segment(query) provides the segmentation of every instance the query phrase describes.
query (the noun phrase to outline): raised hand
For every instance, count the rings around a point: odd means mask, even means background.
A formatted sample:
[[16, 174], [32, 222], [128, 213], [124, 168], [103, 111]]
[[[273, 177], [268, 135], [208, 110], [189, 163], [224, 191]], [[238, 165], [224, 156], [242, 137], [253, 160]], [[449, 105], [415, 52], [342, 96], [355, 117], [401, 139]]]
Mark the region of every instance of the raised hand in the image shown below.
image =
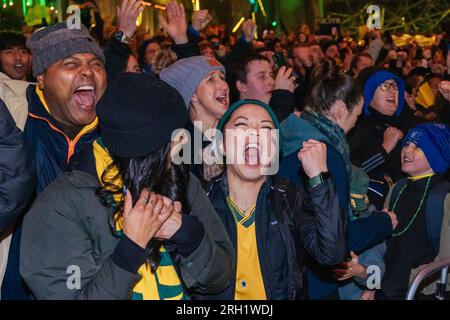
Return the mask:
[[209, 13], [209, 11], [205, 9], [206, 10], [203, 10], [195, 11], [192, 18], [192, 27], [198, 32], [200, 32], [204, 30], [212, 20], [213, 18]]
[[311, 139], [303, 143], [302, 149], [298, 152], [298, 157], [301, 162], [303, 169], [308, 177], [311, 178], [316, 176], [322, 172], [327, 172], [328, 170], [326, 160], [326, 145], [323, 143], [316, 140]]
[[123, 0], [120, 7], [116, 8], [117, 13], [118, 25], [118, 29], [124, 33], [128, 38], [132, 37], [137, 27], [136, 25], [136, 21], [138, 17], [142, 12], [146, 6], [143, 5], [141, 0]]
[[253, 40], [254, 34], [256, 31], [257, 26], [256, 25], [252, 20], [247, 20], [243, 22], [241, 27], [243, 34], [244, 37], [247, 42], [252, 42]]
[[160, 14], [159, 17], [159, 21], [164, 30], [173, 40], [177, 44], [183, 44], [188, 42], [187, 31], [187, 25], [184, 7], [182, 3], [178, 4], [176, 0], [173, 0], [167, 4], [167, 18]]
[[282, 66], [278, 71], [278, 72], [275, 78], [275, 90], [280, 89], [287, 90], [291, 92], [294, 92], [295, 86], [295, 78], [296, 77], [292, 76], [293, 70], [292, 68], [287, 68], [286, 66]]
[[387, 153], [389, 153], [395, 148], [397, 144], [403, 137], [403, 132], [398, 129], [394, 127], [389, 127], [385, 130], [384, 134], [382, 147], [386, 150]]

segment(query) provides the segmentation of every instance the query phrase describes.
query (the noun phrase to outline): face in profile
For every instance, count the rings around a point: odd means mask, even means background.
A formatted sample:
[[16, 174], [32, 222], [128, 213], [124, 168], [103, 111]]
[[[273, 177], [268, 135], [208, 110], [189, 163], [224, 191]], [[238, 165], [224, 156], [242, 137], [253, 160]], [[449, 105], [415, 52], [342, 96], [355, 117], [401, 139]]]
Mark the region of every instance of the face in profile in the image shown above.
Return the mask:
[[278, 170], [278, 134], [273, 121], [267, 110], [258, 105], [250, 104], [240, 107], [234, 112], [224, 128], [223, 136], [224, 140], [223, 150], [226, 157], [227, 168], [234, 174], [246, 181], [256, 181], [267, 175], [275, 174]]

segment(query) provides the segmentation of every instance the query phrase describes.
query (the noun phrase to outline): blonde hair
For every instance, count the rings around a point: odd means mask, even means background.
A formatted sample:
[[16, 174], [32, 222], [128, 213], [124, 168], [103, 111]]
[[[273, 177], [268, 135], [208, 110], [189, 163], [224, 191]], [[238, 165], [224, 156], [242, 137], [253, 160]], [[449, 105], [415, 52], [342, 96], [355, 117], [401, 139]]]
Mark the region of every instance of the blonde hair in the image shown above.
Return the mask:
[[169, 48], [165, 48], [160, 51], [155, 58], [155, 60], [153, 66], [153, 72], [158, 75], [159, 75], [162, 70], [174, 63], [177, 59], [177, 57], [174, 51], [173, 51]]

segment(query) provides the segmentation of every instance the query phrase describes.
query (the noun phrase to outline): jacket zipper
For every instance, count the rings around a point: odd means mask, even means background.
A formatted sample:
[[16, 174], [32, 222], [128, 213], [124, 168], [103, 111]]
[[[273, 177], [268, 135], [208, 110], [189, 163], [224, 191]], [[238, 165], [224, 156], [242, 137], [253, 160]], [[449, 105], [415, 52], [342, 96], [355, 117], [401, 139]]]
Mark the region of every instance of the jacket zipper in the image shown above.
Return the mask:
[[29, 113], [29, 116], [36, 119], [42, 120], [47, 122], [51, 129], [63, 135], [68, 145], [67, 162], [68, 163], [75, 152], [75, 147], [80, 138], [86, 134], [92, 131], [95, 127], [94, 128], [90, 128], [84, 132], [83, 132], [85, 128], [82, 129], [74, 139], [75, 140], [71, 140], [66, 134], [51, 123], [48, 119]]

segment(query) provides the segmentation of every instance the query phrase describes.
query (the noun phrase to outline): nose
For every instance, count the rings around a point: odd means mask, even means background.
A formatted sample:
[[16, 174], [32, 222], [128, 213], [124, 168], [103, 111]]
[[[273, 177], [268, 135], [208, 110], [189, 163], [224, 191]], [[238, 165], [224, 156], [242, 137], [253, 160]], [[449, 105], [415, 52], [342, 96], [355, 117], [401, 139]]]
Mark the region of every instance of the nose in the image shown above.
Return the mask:
[[414, 144], [410, 143], [406, 145], [405, 144], [404, 150], [405, 154], [409, 154], [408, 155], [413, 153], [415, 149], [416, 148]]
[[80, 71], [83, 76], [87, 77], [91, 77], [93, 74], [94, 73], [93, 70], [92, 66], [88, 65], [89, 64], [85, 64], [81, 67], [81, 71]]
[[20, 59], [24, 56], [23, 55], [20, 51], [14, 51], [14, 59], [17, 60], [22, 60]]
[[220, 79], [218, 83], [218, 89], [221, 90], [227, 90], [229, 89], [228, 84], [225, 80], [221, 79]]
[[271, 77], [267, 77], [269, 78], [268, 82], [271, 89], [274, 89], [275, 85], [275, 80], [273, 76]]

